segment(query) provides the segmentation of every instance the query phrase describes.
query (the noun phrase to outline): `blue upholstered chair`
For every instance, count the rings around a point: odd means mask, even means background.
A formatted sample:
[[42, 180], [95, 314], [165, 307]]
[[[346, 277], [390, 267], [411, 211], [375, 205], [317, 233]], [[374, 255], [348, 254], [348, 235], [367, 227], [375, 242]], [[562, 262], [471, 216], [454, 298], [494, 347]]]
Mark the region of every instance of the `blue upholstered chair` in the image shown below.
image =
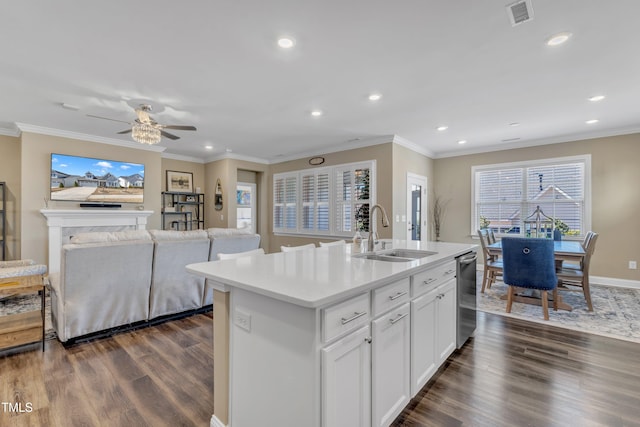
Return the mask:
[[522, 238], [506, 237], [502, 239], [503, 271], [503, 280], [509, 287], [506, 312], [510, 314], [516, 287], [540, 290], [544, 319], [549, 320], [548, 307], [548, 290], [553, 291], [553, 298], [554, 310], [557, 310], [557, 278], [555, 269], [554, 248], [554, 240], [542, 238]]

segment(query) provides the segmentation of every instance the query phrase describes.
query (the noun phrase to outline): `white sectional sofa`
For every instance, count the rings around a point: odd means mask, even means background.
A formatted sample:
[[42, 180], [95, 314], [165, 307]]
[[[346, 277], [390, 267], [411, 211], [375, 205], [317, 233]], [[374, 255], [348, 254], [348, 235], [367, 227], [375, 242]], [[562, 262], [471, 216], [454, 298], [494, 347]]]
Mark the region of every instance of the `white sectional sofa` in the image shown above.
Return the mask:
[[123, 326], [143, 323], [160, 317], [194, 310], [212, 304], [211, 295], [205, 295], [204, 279], [187, 273], [185, 266], [191, 263], [216, 260], [219, 252], [230, 253], [241, 252], [258, 248], [261, 236], [240, 230], [222, 229], [187, 231], [163, 231], [159, 230], [80, 233], [72, 238], [62, 249], [60, 274], [50, 276], [52, 323], [61, 342]]

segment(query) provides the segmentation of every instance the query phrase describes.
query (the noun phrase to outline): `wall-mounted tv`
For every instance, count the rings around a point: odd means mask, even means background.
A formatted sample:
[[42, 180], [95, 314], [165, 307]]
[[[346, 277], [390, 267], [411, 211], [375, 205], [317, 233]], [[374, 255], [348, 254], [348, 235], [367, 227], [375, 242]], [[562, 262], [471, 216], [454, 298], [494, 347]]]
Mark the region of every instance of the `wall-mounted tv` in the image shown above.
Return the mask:
[[144, 189], [144, 165], [142, 164], [51, 153], [50, 199], [58, 201], [73, 201], [103, 203], [143, 203]]

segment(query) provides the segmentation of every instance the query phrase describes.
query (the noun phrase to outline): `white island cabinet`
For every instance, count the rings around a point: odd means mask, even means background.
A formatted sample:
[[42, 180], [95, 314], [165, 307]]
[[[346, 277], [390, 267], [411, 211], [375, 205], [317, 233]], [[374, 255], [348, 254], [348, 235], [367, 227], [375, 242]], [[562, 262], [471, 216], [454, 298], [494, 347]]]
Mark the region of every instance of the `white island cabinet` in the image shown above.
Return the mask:
[[[390, 262], [351, 256], [350, 245], [319, 248], [312, 250], [264, 255], [188, 265], [188, 271], [206, 277], [208, 285], [214, 288], [214, 412], [211, 422], [212, 427], [295, 426], [323, 427], [386, 426], [392, 422], [454, 349], [456, 340], [456, 306], [455, 257], [476, 249], [475, 245], [440, 243], [414, 244], [409, 248], [432, 251], [436, 254], [408, 262]], [[394, 248], [403, 244], [395, 240]]]

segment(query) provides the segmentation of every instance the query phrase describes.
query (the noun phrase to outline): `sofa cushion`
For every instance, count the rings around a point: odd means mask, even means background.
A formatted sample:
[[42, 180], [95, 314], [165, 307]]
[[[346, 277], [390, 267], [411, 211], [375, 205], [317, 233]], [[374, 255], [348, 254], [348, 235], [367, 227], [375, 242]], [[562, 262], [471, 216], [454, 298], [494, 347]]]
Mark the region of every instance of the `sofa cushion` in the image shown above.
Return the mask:
[[70, 243], [77, 244], [100, 243], [126, 241], [141, 240], [151, 240], [151, 237], [148, 231], [144, 230], [126, 230], [128, 231], [106, 232], [93, 232], [79, 233], [71, 237]]
[[157, 241], [189, 240], [198, 240], [209, 239], [208, 233], [204, 230], [173, 231], [171, 230], [150, 230], [149, 232], [153, 239]]

